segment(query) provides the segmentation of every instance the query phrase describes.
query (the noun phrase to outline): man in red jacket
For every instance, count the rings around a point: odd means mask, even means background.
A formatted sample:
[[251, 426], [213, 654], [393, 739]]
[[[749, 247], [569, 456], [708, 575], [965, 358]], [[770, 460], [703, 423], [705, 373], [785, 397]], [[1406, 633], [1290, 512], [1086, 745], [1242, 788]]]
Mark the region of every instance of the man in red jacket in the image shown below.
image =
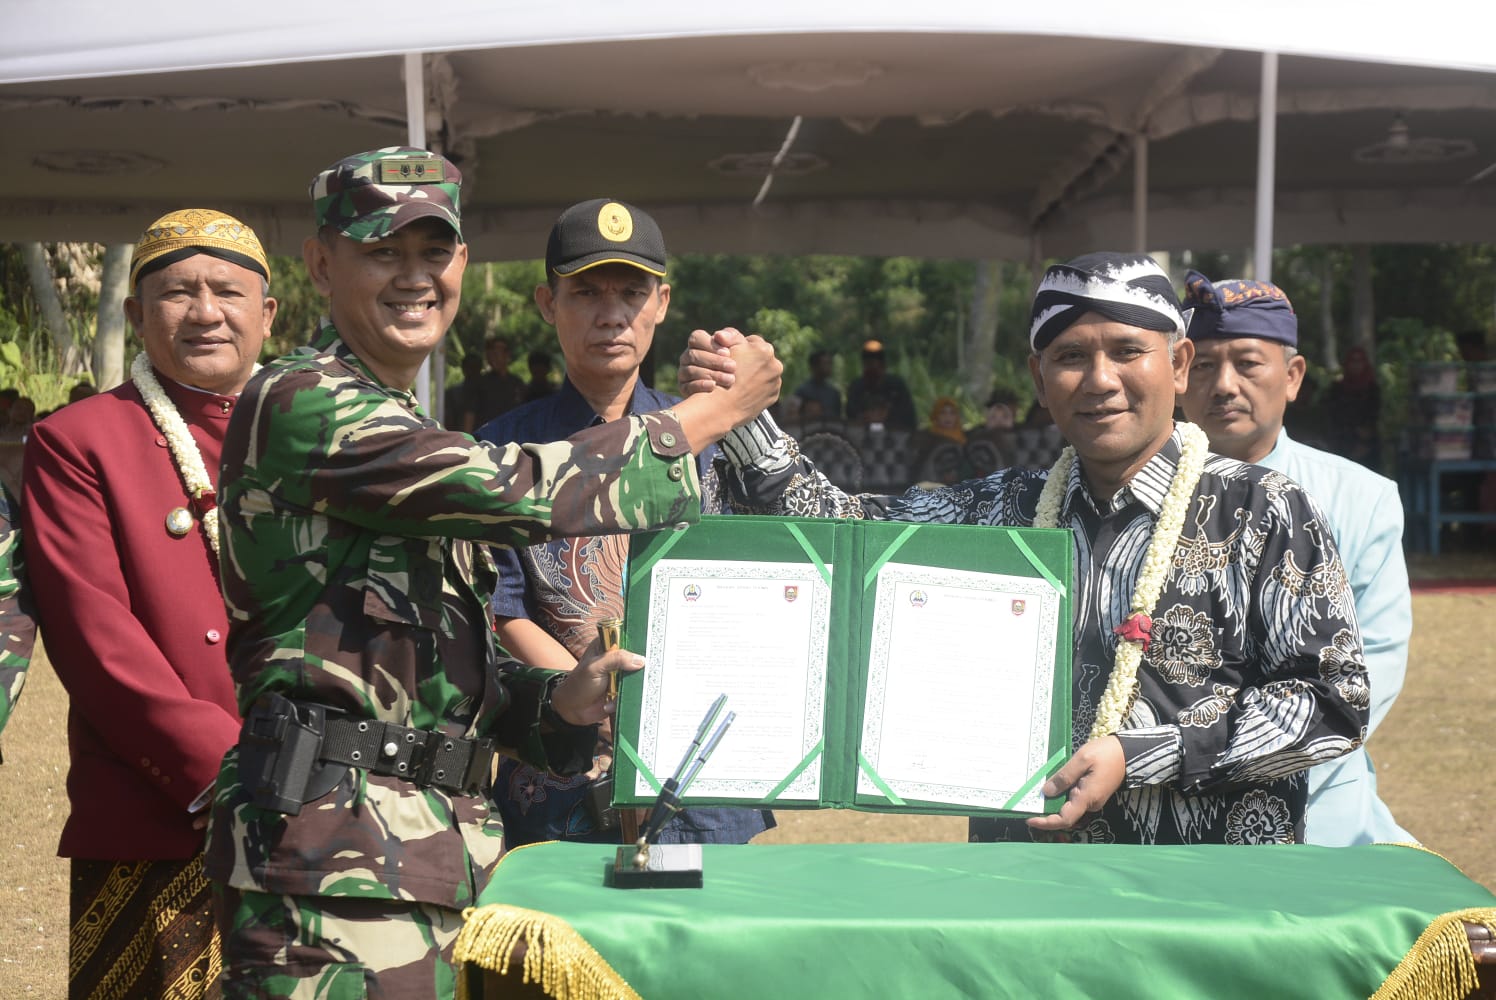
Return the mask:
[[34, 427], [25, 450], [23, 519], [31, 578], [49, 658], [69, 694], [70, 810], [58, 853], [71, 859], [70, 997], [217, 997], [220, 953], [202, 861], [206, 808], [223, 753], [238, 740], [240, 722], [224, 652], [228, 623], [219, 587], [215, 498], [221, 443], [239, 393], [250, 376], [275, 314], [265, 253], [251, 228], [215, 210], [190, 209], [167, 214], [145, 231], [133, 254], [126, 314], [145, 345], [125, 385], [67, 406]]

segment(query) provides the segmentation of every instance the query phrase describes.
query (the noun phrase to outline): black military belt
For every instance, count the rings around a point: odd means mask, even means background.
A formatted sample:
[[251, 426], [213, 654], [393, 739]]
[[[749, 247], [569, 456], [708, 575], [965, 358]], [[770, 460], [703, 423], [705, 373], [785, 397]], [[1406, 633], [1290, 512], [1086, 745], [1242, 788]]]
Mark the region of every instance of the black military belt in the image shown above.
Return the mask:
[[375, 774], [400, 777], [422, 787], [436, 787], [457, 795], [480, 795], [486, 787], [495, 750], [492, 740], [470, 740], [368, 719], [355, 719], [320, 704], [292, 700], [273, 693], [258, 698], [245, 717], [239, 745], [239, 776], [254, 806], [296, 816], [304, 805], [330, 793], [353, 766]]
[[494, 749], [493, 741], [488, 739], [472, 740], [449, 736], [436, 731], [415, 729], [375, 720], [328, 717], [326, 724], [319, 759], [365, 769], [374, 774], [402, 777], [421, 787], [435, 787], [460, 795], [480, 795], [489, 779]]

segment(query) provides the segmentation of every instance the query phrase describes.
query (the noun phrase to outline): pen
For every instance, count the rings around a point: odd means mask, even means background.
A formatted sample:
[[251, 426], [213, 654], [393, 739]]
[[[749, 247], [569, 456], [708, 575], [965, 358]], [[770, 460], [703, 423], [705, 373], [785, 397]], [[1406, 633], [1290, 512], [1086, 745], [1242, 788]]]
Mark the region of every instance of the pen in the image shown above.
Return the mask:
[[[602, 618], [595, 623], [600, 647], [605, 652], [620, 648], [623, 623], [621, 618]], [[638, 813], [631, 809], [614, 812], [609, 804], [608, 811], [617, 816], [617, 823], [628, 842], [635, 839], [639, 828]], [[612, 748], [614, 752], [607, 769], [597, 780], [606, 784], [610, 799], [615, 783], [616, 753], [618, 732], [616, 720], [612, 730]], [[613, 670], [608, 672], [608, 699], [613, 704], [615, 713], [619, 710], [619, 671]]]
[[[623, 620], [615, 618], [600, 619], [596, 624], [596, 628], [601, 648], [604, 652], [620, 648]], [[616, 702], [618, 695], [618, 671], [609, 671], [608, 676], [608, 695], [609, 699]]]
[[735, 712], [729, 712], [713, 732], [693, 762], [690, 768], [682, 779], [677, 792], [677, 796], [683, 796], [721, 740], [726, 731], [735, 718]]
[[672, 776], [666, 781], [646, 820], [642, 833], [636, 843], [640, 853], [636, 857], [636, 865], [642, 867], [648, 856], [647, 849], [648, 843], [681, 808], [679, 797], [700, 770], [735, 717], [735, 713], [730, 713], [715, 730], [712, 729], [726, 703], [727, 696], [722, 694], [717, 697], [704, 716], [692, 741]]
[[[706, 762], [735, 718], [735, 712], [729, 712], [713, 732], [694, 759], [684, 777], [673, 788], [674, 778], [667, 783], [649, 816], [636, 845], [635, 865], [642, 868], [647, 864], [649, 843], [682, 808], [681, 798]], [[645, 859], [642, 865], [639, 860], [641, 856]]]
[[693, 739], [671, 777], [666, 783], [666, 788], [676, 788], [711, 730], [727, 701], [727, 694], [719, 694], [703, 718]]

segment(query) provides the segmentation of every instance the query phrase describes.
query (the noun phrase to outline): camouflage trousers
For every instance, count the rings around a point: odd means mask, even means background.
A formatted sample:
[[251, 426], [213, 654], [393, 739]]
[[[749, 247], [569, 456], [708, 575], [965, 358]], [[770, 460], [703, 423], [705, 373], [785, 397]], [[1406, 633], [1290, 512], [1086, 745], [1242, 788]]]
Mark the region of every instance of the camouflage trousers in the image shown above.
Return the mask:
[[230, 1000], [452, 1000], [457, 987], [451, 952], [462, 923], [460, 910], [421, 903], [341, 897], [287, 896], [236, 889], [214, 882], [223, 953], [222, 997]]

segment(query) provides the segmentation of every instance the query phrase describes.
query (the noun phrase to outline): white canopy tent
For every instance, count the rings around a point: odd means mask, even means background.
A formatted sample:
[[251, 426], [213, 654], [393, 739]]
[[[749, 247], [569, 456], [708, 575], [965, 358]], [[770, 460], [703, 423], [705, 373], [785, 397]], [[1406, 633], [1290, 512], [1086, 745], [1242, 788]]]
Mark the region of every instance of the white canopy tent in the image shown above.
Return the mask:
[[1021, 259], [1108, 247], [1248, 247], [1286, 243], [1491, 239], [1496, 224], [1496, 60], [1489, 3], [1432, 0], [1423, 4], [1269, 0], [1229, 15], [1170, 0], [1147, 4], [1015, 4], [960, 0], [925, 6], [870, 0], [853, 7], [770, 0], [741, 8], [666, 0], [642, 9], [585, 0], [562, 6], [482, 0], [450, 0], [436, 9], [375, 0], [355, 6], [264, 0], [252, 9], [146, 0], [124, 7], [101, 0], [9, 0], [0, 10], [0, 126], [7, 170], [0, 201], [0, 240], [131, 240], [154, 215], [189, 202], [216, 204], [251, 222], [274, 251], [294, 253], [310, 225], [305, 186], [315, 171], [350, 151], [406, 142], [413, 132], [460, 163], [465, 176], [464, 226], [475, 259], [535, 257], [558, 210], [583, 197], [611, 195], [650, 207], [677, 251], [901, 254]]
[[240, 26], [226, 20], [239, 11], [208, 4], [183, 5], [172, 0], [137, 0], [126, 9], [100, 0], [8, 0], [0, 56], [0, 82], [10, 83], [266, 65], [422, 52], [562, 46], [608, 41], [625, 42], [852, 34], [1056, 36], [1232, 49], [1493, 72], [1496, 61], [1488, 36], [1493, 16], [1488, 4], [1464, 0], [1427, 0], [1413, 8], [1401, 0], [1372, 0], [1349, 10], [1336, 0], [1258, 0], [1249, 10], [1225, 11], [1169, 0], [1137, 5], [1079, 1], [1063, 5], [993, 3], [982, 0], [955, 0], [919, 7], [892, 0], [865, 0], [852, 9], [839, 5], [773, 0], [735, 7], [678, 0], [659, 0], [644, 10], [601, 0], [575, 0], [563, 7], [507, 0], [451, 0], [415, 15], [409, 4], [375, 0], [356, 6], [308, 4], [302, 0], [263, 0], [243, 16], [254, 21]]
[[[1198, 6], [1179, 3], [1022, 5], [966, 0], [927, 7], [873, 0], [853, 9], [770, 0], [742, 9], [667, 0], [643, 11], [589, 0], [564, 6], [451, 0], [436, 13], [382, 0], [351, 7], [268, 0], [231, 25], [222, 7], [142, 0], [126, 9], [97, 0], [11, 0], [0, 12], [0, 128], [9, 151], [9, 182], [0, 197], [0, 239], [57, 238], [129, 239], [150, 212], [196, 198], [238, 209], [283, 251], [295, 247], [306, 227], [305, 182], [315, 170], [352, 149], [407, 140], [405, 53], [426, 52], [427, 136], [464, 165], [475, 256], [530, 256], [558, 208], [604, 191], [649, 205], [680, 249], [1028, 257], [1038, 236], [1046, 253], [1134, 243], [1134, 179], [1119, 169], [1146, 139], [1149, 245], [1160, 247], [1251, 242], [1262, 53], [1282, 53], [1278, 209], [1288, 240], [1478, 238], [1496, 217], [1496, 183], [1463, 183], [1496, 158], [1496, 50], [1486, 43], [1487, 4], [1361, 4], [1350, 17], [1338, 2], [1256, 3], [1249, 15], [1202, 18]], [[1385, 138], [1399, 111], [1413, 135], [1471, 142], [1466, 162], [1436, 172], [1425, 165], [1354, 164], [1352, 151]], [[765, 200], [753, 209], [765, 170], [796, 118], [803, 122]]]

